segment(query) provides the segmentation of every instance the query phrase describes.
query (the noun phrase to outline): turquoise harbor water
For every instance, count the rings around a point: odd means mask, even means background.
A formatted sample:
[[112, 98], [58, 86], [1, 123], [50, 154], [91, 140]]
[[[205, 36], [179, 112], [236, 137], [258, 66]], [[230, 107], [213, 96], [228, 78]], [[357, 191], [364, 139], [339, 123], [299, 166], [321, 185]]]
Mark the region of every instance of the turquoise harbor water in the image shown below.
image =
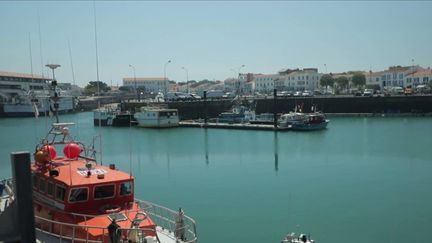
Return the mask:
[[[132, 171], [136, 179], [136, 197], [175, 209], [180, 206], [197, 221], [199, 241], [204, 243], [231, 242], [267, 243], [278, 242], [289, 231], [309, 232], [319, 242], [345, 243], [384, 242], [398, 243], [431, 241], [430, 230], [432, 226], [432, 118], [332, 118], [327, 130], [315, 132], [284, 132], [219, 130], [186, 128], [160, 130], [137, 128], [101, 128], [104, 164], [115, 163], [121, 169], [129, 171], [132, 163]], [[10, 177], [10, 152], [24, 150], [33, 151], [37, 137], [44, 135], [51, 121], [44, 118], [0, 119], [0, 128], [2, 140], [0, 148], [0, 178]], [[61, 120], [77, 122], [73, 132], [81, 141], [88, 143], [100, 128], [93, 128], [92, 112], [61, 116]]]

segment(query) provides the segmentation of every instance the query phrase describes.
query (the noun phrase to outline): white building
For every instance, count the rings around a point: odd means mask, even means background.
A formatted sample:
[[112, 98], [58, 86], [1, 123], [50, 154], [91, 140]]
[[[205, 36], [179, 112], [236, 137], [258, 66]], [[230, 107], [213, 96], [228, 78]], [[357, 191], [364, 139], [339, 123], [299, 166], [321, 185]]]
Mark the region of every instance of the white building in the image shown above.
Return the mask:
[[288, 90], [298, 91], [308, 90], [312, 91], [320, 88], [320, 79], [323, 74], [318, 73], [318, 68], [304, 68], [303, 70], [297, 69], [287, 69], [279, 72], [283, 83], [282, 85], [283, 89]]
[[406, 75], [406, 84], [415, 87], [419, 85], [426, 85], [432, 82], [432, 70], [429, 68], [425, 69], [419, 69], [413, 73]]
[[233, 78], [229, 78], [224, 81], [224, 91], [227, 92], [235, 93], [235, 94], [239, 93], [243, 95], [252, 93], [253, 85], [254, 74], [250, 73], [241, 73], [237, 79]]
[[253, 83], [253, 87], [252, 87], [255, 92], [264, 93], [271, 93], [275, 87], [277, 87], [280, 82], [282, 76], [278, 74], [255, 74], [254, 76]]
[[146, 93], [147, 92], [161, 92], [165, 94], [169, 91], [170, 87], [168, 78], [152, 77], [126, 77], [128, 78], [123, 78], [123, 86], [127, 87], [136, 88], [144, 88]]
[[405, 87], [413, 84], [407, 80], [406, 77], [421, 68], [418, 66], [394, 66], [390, 67], [386, 70], [378, 72], [370, 72], [366, 74], [366, 85], [379, 85], [381, 89], [388, 87]]

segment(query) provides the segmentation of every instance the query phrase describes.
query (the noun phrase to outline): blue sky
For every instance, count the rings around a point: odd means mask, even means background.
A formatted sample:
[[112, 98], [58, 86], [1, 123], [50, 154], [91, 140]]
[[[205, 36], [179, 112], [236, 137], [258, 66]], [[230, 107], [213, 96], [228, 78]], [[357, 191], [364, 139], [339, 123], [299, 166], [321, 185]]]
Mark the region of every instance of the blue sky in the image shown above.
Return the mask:
[[[347, 2], [337, 1], [333, 2], [319, 1], [296, 2], [292, 1], [207, 1], [139, 2], [95, 1], [96, 11], [100, 80], [121, 86], [123, 77], [133, 77], [133, 71], [129, 64], [135, 66], [137, 76], [164, 77], [164, 63], [172, 59], [166, 70], [168, 78], [178, 81], [185, 81], [186, 73], [181, 67], [189, 69], [189, 80], [222, 80], [235, 75], [241, 65], [245, 65], [240, 72], [275, 73], [282, 68], [315, 67], [324, 72], [326, 63], [328, 73], [352, 70], [382, 70], [392, 65], [412, 65], [413, 58], [415, 64], [427, 67], [432, 65], [432, 2], [419, 1]], [[2, 2], [0, 4], [0, 71], [31, 73], [29, 37], [31, 41], [33, 72], [37, 75], [47, 71], [40, 63], [55, 63], [63, 65], [56, 72], [57, 79], [62, 82], [73, 82], [68, 42], [70, 43], [76, 84], [83, 86], [91, 80], [96, 80], [96, 68], [93, 2], [84, 1], [58, 2]]]

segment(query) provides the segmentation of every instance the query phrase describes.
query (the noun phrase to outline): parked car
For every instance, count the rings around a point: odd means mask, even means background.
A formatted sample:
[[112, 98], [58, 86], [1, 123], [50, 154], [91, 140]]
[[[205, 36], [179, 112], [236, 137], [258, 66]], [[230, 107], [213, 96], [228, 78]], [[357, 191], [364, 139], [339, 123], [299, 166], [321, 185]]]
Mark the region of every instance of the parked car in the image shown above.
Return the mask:
[[293, 94], [293, 92], [289, 91], [283, 91], [277, 94], [279, 96], [292, 96]]
[[363, 96], [370, 97], [374, 96], [373, 95], [373, 90], [371, 89], [365, 89], [363, 93]]
[[296, 91], [293, 95], [293, 96], [298, 97], [298, 96], [302, 96], [302, 92], [300, 91]]
[[424, 94], [428, 93], [431, 93], [431, 88], [429, 86], [425, 85], [418, 85], [415, 90], [417, 94], [418, 93]]
[[313, 96], [312, 92], [311, 92], [307, 90], [305, 90], [304, 92], [303, 90], [302, 96], [308, 97]]
[[352, 92], [354, 96], [362, 96], [362, 92], [358, 90], [356, 90]]
[[412, 95], [413, 91], [412, 92], [412, 88], [408, 87], [407, 86], [404, 90], [404, 94], [407, 95]]

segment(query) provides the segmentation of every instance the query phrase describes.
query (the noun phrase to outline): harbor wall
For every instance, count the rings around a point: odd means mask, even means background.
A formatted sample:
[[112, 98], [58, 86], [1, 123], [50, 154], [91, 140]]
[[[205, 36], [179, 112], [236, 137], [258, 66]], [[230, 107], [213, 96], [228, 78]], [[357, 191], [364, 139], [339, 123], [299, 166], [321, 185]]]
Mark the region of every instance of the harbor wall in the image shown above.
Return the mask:
[[[316, 110], [327, 113], [356, 114], [360, 113], [379, 114], [395, 114], [402, 113], [423, 114], [432, 112], [432, 96], [426, 95], [424, 96], [402, 96], [380, 97], [342, 97], [338, 96], [322, 97], [277, 97], [275, 109], [277, 113], [284, 113], [293, 111], [296, 106], [302, 108], [302, 112], [310, 112], [312, 106], [316, 106]], [[232, 100], [207, 100], [206, 103], [202, 101], [172, 102], [167, 103], [169, 108], [175, 108], [179, 110], [181, 120], [204, 118], [205, 108], [207, 105], [207, 115], [209, 118], [216, 117], [222, 112], [228, 111], [233, 105]], [[242, 104], [249, 105], [254, 104], [256, 113], [273, 112], [273, 108], [274, 102], [273, 98], [251, 100], [242, 100]], [[143, 103], [123, 103], [123, 109], [135, 111], [135, 107], [143, 106]]]

